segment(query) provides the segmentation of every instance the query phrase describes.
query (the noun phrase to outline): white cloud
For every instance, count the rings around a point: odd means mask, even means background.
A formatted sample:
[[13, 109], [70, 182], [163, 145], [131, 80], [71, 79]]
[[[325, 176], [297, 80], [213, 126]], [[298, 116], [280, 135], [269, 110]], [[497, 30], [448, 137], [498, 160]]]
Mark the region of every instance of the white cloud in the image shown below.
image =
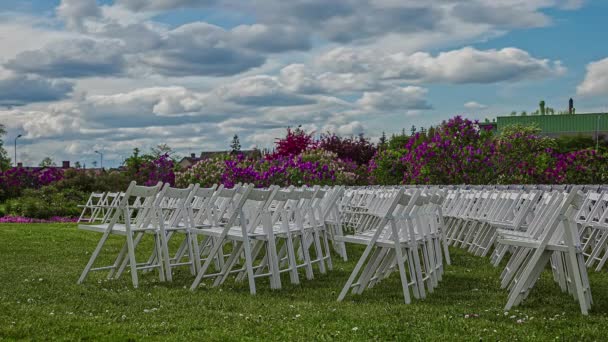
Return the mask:
[[488, 106], [477, 102], [475, 101], [469, 101], [464, 104], [464, 107], [471, 110], [479, 110], [488, 108]]
[[216, 3], [216, 0], [116, 0], [116, 4], [127, 8], [134, 11], [157, 11], [170, 10], [180, 8], [186, 8], [203, 7], [211, 5]]
[[425, 98], [426, 94], [428, 90], [424, 88], [413, 86], [402, 87], [395, 87], [383, 92], [364, 92], [363, 96], [356, 102], [364, 108], [369, 110], [392, 111], [402, 111], [420, 109], [430, 109], [432, 108]]
[[56, 10], [57, 15], [60, 19], [64, 20], [68, 28], [78, 30], [83, 30], [83, 21], [88, 18], [95, 18], [101, 16], [101, 10], [97, 5], [95, 0], [62, 0]]
[[[510, 47], [488, 50], [464, 47], [505, 34], [514, 29], [553, 25], [553, 11], [581, 7], [583, 0], [447, 0], [423, 2], [416, 0], [120, 0], [102, 2], [93, 0], [62, 0], [53, 14], [0, 13], [0, 65], [0, 104], [23, 105], [12, 109], [0, 108], [0, 119], [11, 131], [24, 133], [23, 150], [34, 161], [49, 155], [56, 159], [96, 160], [90, 151], [101, 148], [109, 159], [127, 155], [136, 146], [146, 149], [163, 141], [181, 150], [225, 149], [232, 134], [238, 133], [243, 146], [268, 146], [290, 126], [301, 124], [307, 129], [351, 135], [367, 130], [365, 134], [378, 136], [381, 131], [437, 122], [449, 115], [429, 94], [450, 96], [451, 85], [436, 93], [434, 84], [487, 84], [549, 79], [565, 73], [560, 62], [549, 56], [534, 56], [523, 50]], [[603, 94], [606, 90], [602, 68], [590, 64], [587, 77], [579, 87], [580, 94]], [[209, 21], [223, 25], [189, 21], [185, 8], [209, 8]], [[464, 106], [479, 110], [485, 105], [472, 101]], [[169, 22], [166, 18], [186, 18], [186, 22]]]
[[577, 94], [585, 96], [591, 96], [608, 95], [608, 57], [588, 64], [585, 77], [582, 83], [577, 86]]
[[5, 67], [20, 73], [31, 73], [49, 77], [60, 77], [75, 78], [97, 76], [117, 75], [122, 73], [127, 65], [123, 56], [124, 46], [120, 40], [96, 40], [83, 38], [81, 39], [66, 40], [49, 44], [39, 49], [22, 52], [6, 63]]
[[480, 50], [470, 47], [465, 47], [460, 49], [442, 52], [435, 56], [425, 52], [418, 52], [413, 54], [399, 53], [387, 54], [364, 49], [342, 48], [334, 49], [319, 57], [316, 63], [323, 69], [339, 73], [368, 73], [383, 80], [398, 80], [417, 83], [489, 83], [540, 79], [562, 75], [566, 71], [560, 61], [554, 61], [532, 57], [526, 51], [515, 48], [504, 48], [500, 50]]

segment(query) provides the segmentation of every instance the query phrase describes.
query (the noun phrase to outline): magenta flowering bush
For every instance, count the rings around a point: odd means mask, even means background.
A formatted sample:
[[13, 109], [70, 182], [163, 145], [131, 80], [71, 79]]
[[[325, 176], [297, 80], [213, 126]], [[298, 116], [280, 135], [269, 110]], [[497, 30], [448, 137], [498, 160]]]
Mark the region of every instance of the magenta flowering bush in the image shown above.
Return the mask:
[[201, 161], [188, 170], [178, 173], [176, 177], [178, 185], [183, 186], [192, 183], [197, 183], [207, 187], [217, 183], [223, 184], [227, 187], [232, 187], [238, 183], [251, 183], [258, 187], [266, 187], [272, 185], [288, 186], [293, 185], [302, 185], [361, 184], [362, 175], [356, 163], [339, 159], [336, 154], [319, 149], [312, 149], [296, 155], [290, 156], [281, 156], [275, 155], [269, 158], [260, 160], [248, 158], [243, 155], [230, 155]]
[[63, 170], [56, 168], [32, 168], [14, 167], [0, 173], [0, 200], [17, 197], [26, 189], [36, 189], [59, 181], [63, 179]]
[[41, 170], [37, 173], [38, 181], [38, 186], [44, 186], [52, 184], [61, 180], [64, 178], [64, 170], [59, 168], [46, 168]]
[[267, 156], [267, 158], [272, 158], [292, 156], [297, 155], [316, 146], [312, 133], [307, 133], [299, 127], [294, 130], [288, 127], [286, 136], [283, 138], [277, 139], [275, 143], [276, 146], [274, 154]]
[[583, 150], [565, 153], [556, 152], [556, 140], [540, 135], [539, 128], [517, 125], [505, 128], [497, 137], [490, 131], [481, 130], [476, 122], [457, 116], [433, 130], [432, 134], [416, 134], [408, 139], [404, 145], [396, 149], [389, 149], [378, 152], [370, 162], [368, 167], [371, 177], [371, 182], [378, 184], [534, 184], [590, 184], [605, 183], [608, 178], [607, 156], [592, 150]]
[[368, 139], [361, 135], [356, 138], [352, 137], [341, 137], [334, 134], [324, 134], [318, 142], [317, 148], [327, 151], [336, 153], [339, 158], [345, 160], [350, 160], [355, 162], [359, 165], [367, 165], [374, 156], [378, 148]]
[[605, 184], [608, 180], [608, 158], [594, 150], [587, 149], [587, 150], [574, 151], [565, 153], [554, 153], [554, 159], [549, 167], [545, 168], [544, 175], [545, 179], [544, 183], [569, 184]]
[[490, 132], [480, 130], [476, 122], [457, 116], [437, 128], [433, 136], [428, 136], [417, 133], [411, 137], [405, 147], [405, 153], [400, 159], [405, 170], [403, 174], [403, 183], [408, 184], [479, 184], [490, 183], [494, 175], [493, 171], [494, 167], [492, 156], [495, 151], [495, 146]]
[[174, 168], [175, 166], [173, 161], [168, 154], [164, 154], [156, 159], [142, 163], [138, 171], [135, 176], [140, 182], [147, 186], [156, 185], [159, 181], [173, 185], [175, 185], [175, 175]]

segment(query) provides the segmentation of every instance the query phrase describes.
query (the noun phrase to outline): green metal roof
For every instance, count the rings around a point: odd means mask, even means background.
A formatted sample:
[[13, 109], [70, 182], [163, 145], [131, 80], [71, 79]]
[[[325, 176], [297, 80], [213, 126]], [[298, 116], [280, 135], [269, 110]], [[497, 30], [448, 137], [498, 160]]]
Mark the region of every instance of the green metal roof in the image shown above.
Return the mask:
[[571, 114], [549, 115], [510, 116], [501, 116], [497, 117], [497, 128], [500, 132], [505, 126], [516, 124], [531, 125], [535, 125], [542, 129], [542, 133], [573, 133], [594, 132], [598, 131], [603, 132], [608, 131], [608, 113], [587, 113], [583, 114]]

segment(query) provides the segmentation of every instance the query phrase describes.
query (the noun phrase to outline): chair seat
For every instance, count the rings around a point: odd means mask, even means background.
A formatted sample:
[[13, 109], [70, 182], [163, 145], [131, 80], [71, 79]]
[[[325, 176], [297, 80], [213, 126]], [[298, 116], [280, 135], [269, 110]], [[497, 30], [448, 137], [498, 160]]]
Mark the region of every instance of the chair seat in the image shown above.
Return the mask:
[[[280, 236], [290, 233], [294, 235], [302, 234], [300, 228], [294, 223], [290, 222], [288, 232], [280, 223], [273, 225], [273, 235]], [[215, 237], [220, 237], [224, 231], [224, 227], [213, 227], [209, 226], [207, 227], [198, 227], [192, 230], [193, 233]], [[242, 228], [239, 226], [234, 226], [229, 229], [227, 236], [227, 238], [241, 240], [243, 239]], [[257, 226], [254, 230], [247, 235], [251, 238], [263, 239], [267, 236], [262, 226]], [[310, 225], [303, 225], [304, 230], [310, 230], [316, 227]]]
[[[368, 245], [373, 236], [376, 231], [368, 231], [352, 235], [336, 236], [333, 238], [337, 241], [349, 243]], [[391, 239], [379, 237], [375, 244], [384, 247], [394, 247], [394, 241]], [[406, 245], [411, 243], [410, 239], [400, 238], [400, 244]], [[415, 241], [419, 242], [423, 240], [421, 237], [417, 237]]]
[[[78, 228], [83, 230], [96, 232], [101, 233], [105, 233], [109, 226], [108, 222], [103, 224], [82, 224], [78, 225]], [[112, 229], [111, 234], [122, 235], [126, 235], [126, 226], [123, 224], [115, 224]], [[140, 232], [155, 233], [157, 229], [151, 228], [140, 228], [138, 229], [132, 229], [131, 232]]]

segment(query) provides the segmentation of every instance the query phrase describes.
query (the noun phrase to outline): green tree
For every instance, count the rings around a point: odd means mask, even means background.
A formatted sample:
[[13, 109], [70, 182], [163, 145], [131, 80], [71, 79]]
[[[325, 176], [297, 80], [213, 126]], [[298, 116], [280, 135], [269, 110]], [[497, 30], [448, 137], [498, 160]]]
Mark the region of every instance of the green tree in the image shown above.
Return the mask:
[[151, 156], [153, 159], [157, 159], [161, 156], [167, 154], [171, 159], [175, 161], [178, 157], [175, 153], [175, 151], [168, 145], [163, 143], [151, 148]]
[[410, 132], [411, 130], [411, 136], [415, 135], [416, 131], [416, 126], [414, 125], [412, 125]]
[[387, 138], [385, 132], [383, 131], [381, 136], [379, 140], [378, 147], [380, 149], [384, 149], [386, 147], [387, 143]]
[[74, 168], [80, 169], [81, 167], [81, 165], [79, 161], [76, 161], [74, 164]]
[[56, 166], [55, 162], [50, 157], [46, 157], [40, 162], [39, 166], [42, 167]]
[[241, 145], [239, 140], [238, 135], [235, 134], [230, 145], [231, 150], [231, 154], [240, 154], [241, 150]]
[[4, 143], [2, 138], [6, 133], [6, 131], [4, 125], [0, 124], [0, 171], [6, 170], [6, 169], [10, 168], [11, 164], [11, 160], [8, 156], [7, 151], [3, 148]]

